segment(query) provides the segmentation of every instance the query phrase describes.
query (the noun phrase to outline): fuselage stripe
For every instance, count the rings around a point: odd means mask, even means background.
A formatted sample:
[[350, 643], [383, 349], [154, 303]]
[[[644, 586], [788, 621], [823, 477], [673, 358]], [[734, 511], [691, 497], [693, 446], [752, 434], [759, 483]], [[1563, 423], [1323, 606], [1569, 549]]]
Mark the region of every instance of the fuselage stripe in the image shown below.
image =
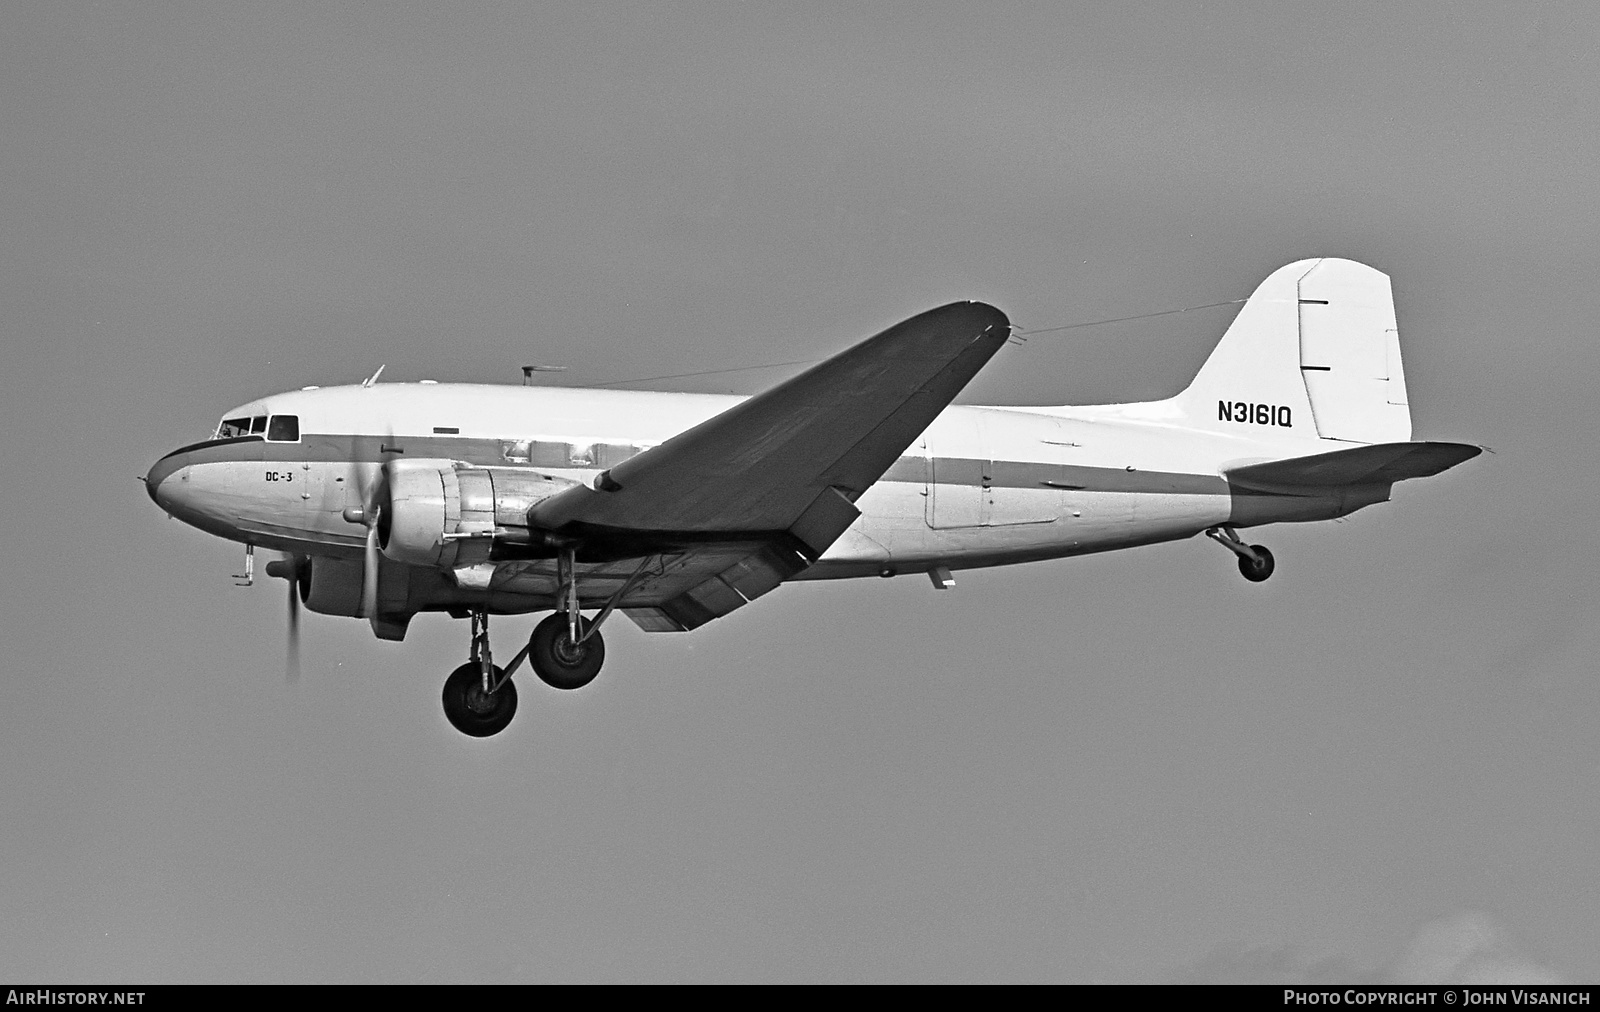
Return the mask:
[[[438, 436], [392, 437], [305, 434], [300, 442], [227, 439], [198, 444], [166, 455], [150, 474], [155, 482], [188, 465], [213, 462], [380, 464], [392, 459], [427, 458], [457, 460], [475, 467], [529, 468], [543, 470], [595, 470], [595, 465], [537, 453], [537, 447], [566, 444], [536, 444], [528, 459], [507, 460], [504, 440]], [[1217, 495], [1229, 495], [1228, 483], [1221, 476], [1043, 462], [910, 455], [898, 458], [879, 481], [973, 487], [1042, 489], [1069, 486], [1085, 491]]]

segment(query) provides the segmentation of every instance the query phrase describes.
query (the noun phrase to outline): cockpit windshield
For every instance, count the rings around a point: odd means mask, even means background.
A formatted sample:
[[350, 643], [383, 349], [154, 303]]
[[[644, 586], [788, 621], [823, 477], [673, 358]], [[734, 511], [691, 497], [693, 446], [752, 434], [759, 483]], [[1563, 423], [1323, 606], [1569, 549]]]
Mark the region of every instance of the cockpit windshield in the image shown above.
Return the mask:
[[[252, 430], [252, 418], [240, 418], [224, 419], [220, 424], [216, 432], [215, 438], [233, 438], [250, 434]], [[268, 416], [259, 416], [253, 420], [258, 426], [255, 431], [264, 432]]]
[[253, 435], [262, 436], [271, 441], [297, 442], [299, 438], [299, 424], [297, 415], [270, 415], [260, 415], [251, 417], [227, 418], [221, 421], [213, 438], [224, 439]]

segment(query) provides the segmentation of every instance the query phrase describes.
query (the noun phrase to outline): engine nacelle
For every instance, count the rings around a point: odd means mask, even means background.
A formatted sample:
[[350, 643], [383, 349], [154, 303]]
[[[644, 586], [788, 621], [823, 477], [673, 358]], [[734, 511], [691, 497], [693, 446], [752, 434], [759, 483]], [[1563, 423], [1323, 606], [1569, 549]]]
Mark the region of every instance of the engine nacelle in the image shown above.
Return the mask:
[[363, 563], [361, 559], [321, 557], [301, 561], [301, 565], [305, 571], [299, 591], [308, 610], [321, 614], [354, 617], [362, 615]]
[[494, 536], [526, 537], [528, 510], [536, 503], [578, 483], [528, 470], [505, 468], [471, 468], [446, 460], [391, 461], [384, 466], [384, 500], [379, 520], [379, 545], [385, 557], [412, 565], [451, 568], [486, 561]]

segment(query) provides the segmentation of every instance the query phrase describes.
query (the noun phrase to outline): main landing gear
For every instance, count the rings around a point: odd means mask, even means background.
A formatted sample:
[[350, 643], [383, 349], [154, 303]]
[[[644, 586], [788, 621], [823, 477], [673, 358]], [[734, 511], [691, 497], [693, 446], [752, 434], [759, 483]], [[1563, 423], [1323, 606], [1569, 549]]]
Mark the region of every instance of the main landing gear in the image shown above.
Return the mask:
[[1237, 555], [1239, 569], [1244, 578], [1252, 582], [1263, 582], [1274, 573], [1275, 561], [1271, 551], [1261, 545], [1246, 545], [1231, 526], [1222, 525], [1205, 530], [1205, 534]]
[[605, 658], [605, 645], [598, 628], [645, 575], [650, 558], [645, 560], [591, 621], [581, 615], [574, 550], [568, 547], [558, 557], [560, 609], [543, 619], [534, 629], [528, 643], [503, 669], [493, 664], [489, 644], [487, 611], [473, 611], [471, 659], [452, 673], [444, 684], [443, 703], [448, 721], [461, 732], [474, 737], [488, 737], [506, 728], [516, 711], [517, 697], [511, 677], [526, 659], [540, 680], [557, 689], [572, 690], [586, 686], [598, 675]]
[[471, 615], [472, 627], [471, 657], [468, 662], [459, 667], [447, 678], [443, 691], [443, 705], [447, 719], [459, 731], [472, 737], [489, 737], [504, 729], [515, 715], [517, 704], [516, 688], [509, 677], [521, 658], [520, 654], [509, 670], [493, 665], [488, 636], [488, 617], [486, 612], [476, 611]]
[[457, 730], [472, 737], [489, 737], [506, 728], [516, 713], [517, 690], [510, 678], [526, 659], [541, 680], [556, 689], [571, 690], [585, 687], [598, 675], [604, 659], [604, 643], [597, 629], [599, 623], [576, 616], [577, 637], [572, 635], [568, 613], [553, 612], [536, 626], [528, 643], [504, 669], [493, 664], [489, 645], [487, 612], [475, 611], [470, 618], [473, 624], [471, 658], [448, 676], [442, 693], [446, 717]]
[[532, 632], [527, 651], [531, 666], [541, 680], [557, 689], [572, 690], [584, 687], [598, 675], [605, 656], [604, 642], [599, 633], [599, 626], [612, 612], [622, 596], [637, 581], [630, 579], [592, 622], [581, 617], [574, 552], [568, 548], [558, 556], [558, 577], [561, 588], [561, 609], [542, 620]]

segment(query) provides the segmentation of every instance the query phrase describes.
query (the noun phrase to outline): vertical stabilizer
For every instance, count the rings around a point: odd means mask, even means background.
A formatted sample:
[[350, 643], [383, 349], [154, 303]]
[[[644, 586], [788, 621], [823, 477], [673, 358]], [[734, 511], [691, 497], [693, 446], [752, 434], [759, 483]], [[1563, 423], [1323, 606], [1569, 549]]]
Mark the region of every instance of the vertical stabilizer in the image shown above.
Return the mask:
[[1188, 388], [1174, 400], [1190, 425], [1222, 431], [1367, 443], [1407, 441], [1412, 434], [1389, 279], [1379, 271], [1346, 259], [1326, 258], [1297, 261], [1274, 272], [1256, 289]]

